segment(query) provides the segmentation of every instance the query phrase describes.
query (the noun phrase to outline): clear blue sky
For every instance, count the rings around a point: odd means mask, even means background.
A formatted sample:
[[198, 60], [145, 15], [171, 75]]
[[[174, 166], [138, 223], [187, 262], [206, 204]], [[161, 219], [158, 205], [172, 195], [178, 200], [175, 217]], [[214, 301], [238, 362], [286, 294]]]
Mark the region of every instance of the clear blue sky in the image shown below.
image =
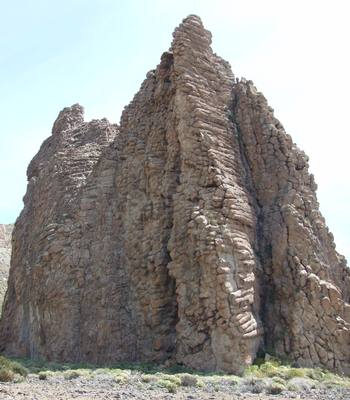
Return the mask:
[[0, 207], [0, 223], [14, 222], [22, 207], [22, 198], [26, 189], [26, 167], [44, 139], [49, 136], [52, 124], [61, 108], [78, 102], [85, 107], [87, 119], [107, 117], [110, 121], [118, 122], [122, 108], [133, 98], [147, 72], [158, 64], [161, 53], [170, 47], [173, 30], [187, 14], [194, 13], [200, 15], [206, 27], [213, 32], [213, 50], [231, 63], [234, 74], [252, 79], [267, 98], [286, 129], [297, 143], [310, 157], [311, 169], [319, 185], [318, 195], [323, 213], [335, 237], [338, 249], [350, 259], [350, 186], [348, 158], [350, 130], [348, 122], [348, 110], [350, 89], [348, 40], [350, 34], [348, 0], [319, 1], [285, 0], [221, 0], [211, 1], [169, 0], [129, 1], [107, 0], [55, 0], [8, 1], [0, 0], [0, 182], [1, 186]]

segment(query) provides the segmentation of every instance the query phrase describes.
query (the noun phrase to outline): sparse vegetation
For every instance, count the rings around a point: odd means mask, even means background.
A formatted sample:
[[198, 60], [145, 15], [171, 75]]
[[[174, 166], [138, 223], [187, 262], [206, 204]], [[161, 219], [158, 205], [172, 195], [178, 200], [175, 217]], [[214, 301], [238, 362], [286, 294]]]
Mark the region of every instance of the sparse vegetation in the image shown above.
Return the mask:
[[0, 382], [9, 382], [15, 380], [19, 380], [23, 377], [26, 377], [28, 373], [28, 370], [22, 365], [18, 362], [17, 361], [13, 361], [3, 356], [0, 356]]
[[315, 382], [308, 378], [296, 377], [287, 382], [287, 390], [295, 392], [299, 392], [309, 390], [315, 385]]
[[189, 374], [190, 373], [180, 374], [181, 385], [183, 386], [190, 387], [195, 387], [199, 385], [199, 379], [197, 376]]
[[251, 376], [242, 380], [241, 387], [244, 390], [242, 391], [258, 394], [258, 393], [262, 393], [264, 390], [266, 385], [263, 379], [257, 377]]
[[150, 383], [155, 381], [157, 379], [152, 375], [142, 375], [141, 380], [142, 382], [146, 383]]
[[64, 371], [63, 376], [64, 374], [65, 379], [69, 380], [74, 379], [81, 377], [84, 377], [89, 378], [91, 375], [91, 371], [87, 369], [80, 368], [78, 369], [73, 369]]
[[299, 391], [307, 390], [319, 387], [337, 387], [350, 388], [350, 378], [343, 376], [341, 376], [319, 368], [295, 368], [287, 364], [283, 364], [277, 360], [273, 360], [273, 359], [259, 365], [253, 365], [247, 368], [245, 372], [245, 377], [253, 377], [263, 379], [271, 378], [275, 384], [283, 385], [284, 389], [291, 391]]
[[308, 368], [296, 368], [273, 359], [253, 365], [246, 369], [242, 377], [220, 373], [193, 371], [178, 365], [167, 368], [159, 365], [147, 363], [117, 363], [103, 367], [86, 364], [78, 364], [37, 361], [22, 359], [10, 359], [0, 356], [0, 381], [5, 382], [18, 381], [23, 378], [29, 373], [36, 375], [38, 379], [44, 381], [52, 378], [63, 379], [67, 381], [73, 381], [80, 378], [89, 381], [108, 381], [112, 384], [132, 386], [141, 390], [164, 390], [170, 393], [175, 393], [180, 390], [189, 391], [194, 389], [215, 392], [235, 393], [242, 392], [257, 394], [264, 393], [272, 395], [277, 395], [285, 391], [294, 392], [304, 392], [312, 389], [333, 388], [350, 388], [350, 379], [318, 368], [314, 369]]
[[287, 389], [286, 388], [283, 384], [272, 381], [266, 387], [266, 391], [268, 394], [272, 394], [274, 395], [279, 394], [283, 391]]
[[46, 371], [41, 371], [41, 373], [40, 371], [38, 375], [39, 379], [40, 380], [46, 380], [48, 377], [48, 375]]
[[171, 393], [176, 393], [177, 390], [179, 386], [178, 384], [169, 380], [165, 379], [159, 379], [161, 380], [157, 381], [157, 386], [158, 386], [162, 388], [166, 389]]
[[5, 367], [1, 367], [0, 370], [0, 382], [9, 382], [14, 380], [15, 376], [14, 372], [12, 370]]

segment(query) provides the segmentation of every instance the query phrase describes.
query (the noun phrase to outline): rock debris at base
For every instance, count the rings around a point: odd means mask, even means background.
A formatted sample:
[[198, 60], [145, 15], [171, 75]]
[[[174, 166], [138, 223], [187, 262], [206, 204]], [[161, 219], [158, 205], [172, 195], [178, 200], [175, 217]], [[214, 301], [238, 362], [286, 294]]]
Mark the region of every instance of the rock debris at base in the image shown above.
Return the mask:
[[348, 400], [350, 397], [350, 389], [317, 389], [295, 393], [296, 392], [285, 392], [278, 395], [272, 395], [261, 393], [254, 394], [247, 392], [241, 392], [235, 388], [222, 386], [216, 387], [205, 386], [204, 388], [181, 388], [175, 393], [170, 393], [165, 389], [153, 387], [149, 384], [138, 385], [137, 383], [121, 385], [116, 383], [111, 377], [104, 376], [99, 379], [89, 379], [79, 378], [67, 380], [62, 377], [49, 378], [49, 380], [39, 380], [37, 376], [32, 375], [28, 377], [25, 382], [17, 383], [0, 384], [0, 400], [18, 400], [22, 399], [29, 400], [115, 400], [127, 400], [131, 399], [144, 400], [152, 399], [159, 400], [189, 400], [193, 399], [210, 400], [285, 400], [289, 399], [320, 400]]

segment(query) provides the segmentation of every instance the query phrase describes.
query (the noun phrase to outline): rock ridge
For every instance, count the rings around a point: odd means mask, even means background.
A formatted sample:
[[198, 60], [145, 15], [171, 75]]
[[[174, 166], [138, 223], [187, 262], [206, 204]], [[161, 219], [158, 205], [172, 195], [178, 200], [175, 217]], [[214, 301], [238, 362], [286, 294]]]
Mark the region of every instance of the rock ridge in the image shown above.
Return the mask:
[[308, 157], [293, 144], [264, 97], [249, 80], [235, 78], [228, 63], [212, 52], [210, 32], [205, 29], [199, 17], [190, 14], [175, 30], [170, 50], [164, 53], [157, 68], [149, 72], [139, 91], [123, 112], [119, 126], [110, 124], [106, 119], [84, 122], [83, 108], [76, 104], [61, 111], [53, 126], [52, 132], [28, 167], [28, 187], [23, 210], [15, 225], [13, 253], [6, 301], [0, 327], [0, 348], [7, 354], [46, 359], [95, 362], [136, 361], [177, 362], [196, 369], [225, 371], [239, 373], [263, 351], [287, 358], [303, 366], [318, 366], [350, 374], [350, 274], [345, 259], [336, 252], [333, 239], [318, 208], [314, 178], [308, 172]]

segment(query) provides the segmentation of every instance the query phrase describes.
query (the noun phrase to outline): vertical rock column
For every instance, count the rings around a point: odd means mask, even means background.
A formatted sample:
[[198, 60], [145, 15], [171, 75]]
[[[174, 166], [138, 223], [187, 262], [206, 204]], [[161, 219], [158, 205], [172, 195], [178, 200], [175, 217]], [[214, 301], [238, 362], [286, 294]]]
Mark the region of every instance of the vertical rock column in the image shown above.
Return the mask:
[[84, 122], [82, 106], [76, 105], [62, 110], [53, 126], [52, 134], [44, 143], [28, 167], [28, 186], [24, 201], [24, 208], [15, 225], [13, 255], [11, 263], [7, 300], [4, 309], [0, 333], [2, 349], [8, 354], [27, 357], [77, 361], [81, 359], [80, 346], [81, 329], [80, 322], [80, 304], [82, 267], [79, 262], [83, 255], [78, 244], [81, 238], [80, 222], [76, 218], [76, 212], [79, 201], [79, 195], [105, 147], [113, 140], [117, 130], [105, 120]]
[[308, 174], [308, 157], [296, 147], [279, 122], [274, 116], [263, 95], [256, 90], [251, 81], [243, 81], [234, 86], [235, 104], [233, 112], [240, 131], [240, 136], [251, 174], [259, 207], [259, 242], [261, 258], [264, 270], [263, 297], [263, 320], [266, 331], [266, 342], [267, 350], [281, 356], [296, 360], [302, 366], [320, 366], [346, 373], [350, 373], [350, 315], [349, 294], [350, 274], [344, 259], [336, 252], [333, 237], [330, 233], [320, 212], [315, 192], [316, 186], [312, 175]]
[[175, 31], [172, 49], [174, 56], [174, 72], [176, 84], [175, 105], [177, 134], [180, 145], [180, 182], [174, 197], [174, 221], [169, 247], [172, 260], [169, 266], [170, 273], [175, 278], [178, 307], [177, 342], [177, 360], [193, 368], [239, 372], [253, 361], [261, 338], [262, 330], [258, 315], [259, 303], [255, 274], [258, 264], [254, 250], [256, 223], [253, 202], [247, 187], [249, 180], [243, 165], [234, 125], [230, 118], [230, 105], [233, 77], [228, 64], [214, 55], [210, 47], [211, 34], [204, 29], [199, 17], [189, 16]]
[[176, 314], [176, 302], [174, 290], [174, 281], [169, 275], [167, 267], [170, 259], [167, 247], [172, 226], [173, 210], [172, 196], [175, 190], [178, 174], [178, 143], [173, 129], [174, 123], [173, 103], [174, 99], [174, 87], [171, 77], [173, 66], [172, 54], [164, 53], [160, 64], [156, 70], [149, 72], [139, 91], [123, 112], [120, 127], [120, 133], [117, 143], [117, 170], [115, 180], [116, 196], [113, 200], [114, 227], [118, 239], [115, 243], [115, 270], [122, 270], [127, 278], [128, 302], [115, 305], [116, 309], [127, 310], [131, 321], [120, 329], [127, 338], [125, 341], [129, 350], [128, 359], [138, 361], [162, 361], [170, 357], [174, 350]]

